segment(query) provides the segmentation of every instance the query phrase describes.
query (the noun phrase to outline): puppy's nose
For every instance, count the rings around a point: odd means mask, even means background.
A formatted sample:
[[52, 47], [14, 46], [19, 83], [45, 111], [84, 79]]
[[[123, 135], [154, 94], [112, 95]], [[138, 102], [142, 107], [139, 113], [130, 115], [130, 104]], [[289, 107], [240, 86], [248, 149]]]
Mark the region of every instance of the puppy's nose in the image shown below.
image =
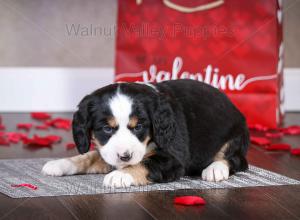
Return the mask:
[[117, 154], [120, 160], [124, 162], [128, 162], [132, 157], [132, 152], [131, 154], [127, 151], [121, 155]]

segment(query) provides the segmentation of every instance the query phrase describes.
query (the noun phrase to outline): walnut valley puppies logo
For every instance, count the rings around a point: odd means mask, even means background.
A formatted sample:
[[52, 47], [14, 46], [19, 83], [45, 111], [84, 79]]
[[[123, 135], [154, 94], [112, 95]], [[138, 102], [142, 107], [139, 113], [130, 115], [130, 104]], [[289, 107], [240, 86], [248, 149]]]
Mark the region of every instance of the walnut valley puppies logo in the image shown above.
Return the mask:
[[215, 68], [211, 65], [207, 65], [204, 72], [192, 73], [182, 70], [183, 62], [182, 57], [176, 57], [173, 62], [172, 71], [158, 70], [155, 64], [150, 65], [149, 70], [145, 70], [141, 72], [135, 73], [122, 73], [117, 75], [115, 79], [116, 82], [120, 82], [126, 79], [141, 77], [141, 81], [136, 81], [139, 82], [149, 83], [154, 82], [160, 82], [168, 80], [185, 79], [191, 79], [201, 81], [223, 90], [238, 91], [242, 90], [249, 84], [257, 81], [277, 79], [277, 74], [261, 76], [250, 78], [247, 79], [245, 74], [241, 73], [234, 76], [231, 74], [219, 74], [219, 68]]
[[112, 25], [108, 26], [110, 25], [105, 26], [90, 24], [86, 25], [80, 24], [65, 24], [65, 29], [68, 36], [77, 37], [99, 37], [97, 36], [109, 38], [116, 36], [116, 26]]
[[133, 23], [121, 23], [117, 26], [115, 25], [111, 25], [91, 24], [81, 24], [79, 23], [65, 24], [65, 29], [67, 36], [74, 37], [115, 37], [117, 32], [126, 37], [129, 42], [132, 38], [135, 43], [135, 39], [141, 38], [160, 39], [158, 40], [167, 39], [173, 39], [179, 36], [183, 36], [187, 38], [194, 39], [207, 39], [210, 37], [219, 37], [224, 36], [232, 38], [235, 36], [236, 31], [236, 27], [228, 27], [221, 25], [196, 25], [196, 26], [179, 23], [168, 25], [164, 25], [160, 24], [154, 25], [150, 23], [144, 22], [137, 24]]

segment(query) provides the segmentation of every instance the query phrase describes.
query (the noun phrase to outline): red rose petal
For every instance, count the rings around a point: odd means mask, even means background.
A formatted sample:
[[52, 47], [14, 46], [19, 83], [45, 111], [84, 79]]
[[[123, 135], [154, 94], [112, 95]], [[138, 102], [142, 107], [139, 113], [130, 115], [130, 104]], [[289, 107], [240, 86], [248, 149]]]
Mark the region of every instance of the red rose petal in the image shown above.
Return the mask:
[[294, 126], [291, 126], [284, 128], [281, 129], [282, 132], [287, 135], [299, 135], [300, 133], [300, 126], [296, 125], [292, 125]]
[[47, 121], [46, 124], [55, 128], [65, 129], [66, 130], [70, 130], [71, 126], [71, 120], [69, 119], [59, 118], [55, 118], [55, 119]]
[[90, 146], [90, 151], [95, 149], [96, 145], [93, 143], [91, 143]]
[[279, 144], [272, 144], [268, 146], [265, 147], [266, 150], [271, 151], [275, 151], [279, 150], [288, 151], [292, 148], [291, 147], [289, 144], [281, 143], [277, 143]]
[[38, 187], [34, 185], [26, 183], [21, 183], [23, 184], [12, 184], [11, 187], [25, 187], [33, 190], [37, 190]]
[[261, 131], [265, 131], [269, 130], [269, 128], [260, 124], [251, 124], [247, 126], [249, 127], [248, 128], [251, 130]]
[[26, 137], [26, 135], [22, 133], [16, 132], [0, 132], [0, 143], [3, 145], [9, 145], [11, 143], [19, 143], [20, 140], [24, 137]]
[[174, 202], [175, 204], [191, 206], [194, 205], [202, 205], [206, 204], [205, 200], [202, 198], [198, 196], [179, 196], [181, 197], [176, 197], [174, 200]]
[[270, 140], [264, 137], [260, 137], [252, 136], [250, 138], [251, 143], [261, 146], [269, 145], [270, 144]]
[[24, 138], [23, 140], [23, 144], [28, 145], [44, 146], [51, 146], [51, 141], [50, 141], [47, 139], [42, 138], [35, 136], [32, 138]]
[[49, 126], [46, 124], [44, 125], [37, 125], [36, 124], [35, 129], [42, 130], [48, 130]]
[[75, 148], [76, 147], [75, 143], [69, 142], [71, 143], [67, 143], [66, 146], [67, 150], [70, 150]]
[[5, 136], [0, 136], [0, 145], [3, 146], [9, 146], [10, 144], [8, 140]]
[[23, 144], [28, 145], [44, 146], [47, 147], [51, 146], [51, 145], [60, 141], [61, 141], [61, 137], [56, 135], [50, 135], [43, 137], [36, 135], [34, 135], [33, 138], [30, 138], [26, 137], [22, 139], [23, 143]]
[[14, 143], [19, 143], [21, 139], [22, 140], [25, 136], [26, 137], [28, 136], [22, 133], [16, 132], [7, 132], [6, 135], [9, 141], [9, 142]]
[[33, 125], [30, 123], [20, 123], [18, 124], [17, 125], [17, 129], [23, 129], [27, 131], [29, 131], [32, 127]]
[[266, 137], [271, 138], [279, 138], [283, 136], [283, 133], [281, 132], [272, 133], [270, 132], [266, 132], [265, 135]]
[[294, 155], [300, 156], [300, 148], [293, 148], [295, 149], [291, 149], [290, 152], [293, 156]]
[[54, 143], [60, 142], [62, 138], [60, 136], [54, 135], [49, 135], [44, 138], [46, 138], [50, 140]]
[[31, 115], [32, 118], [38, 120], [46, 120], [51, 118], [51, 115], [47, 113], [43, 112], [32, 112]]

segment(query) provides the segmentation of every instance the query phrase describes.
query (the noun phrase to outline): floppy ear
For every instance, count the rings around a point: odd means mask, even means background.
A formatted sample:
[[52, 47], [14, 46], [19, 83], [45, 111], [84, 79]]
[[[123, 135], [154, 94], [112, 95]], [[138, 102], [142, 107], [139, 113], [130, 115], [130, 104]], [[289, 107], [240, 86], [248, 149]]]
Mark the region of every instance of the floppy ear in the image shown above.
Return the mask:
[[172, 148], [173, 142], [175, 141], [176, 135], [176, 123], [174, 113], [169, 102], [168, 101], [165, 97], [159, 96], [156, 102], [156, 106], [152, 106], [151, 117], [153, 128], [153, 138], [155, 143], [161, 148]]
[[89, 111], [90, 96], [86, 96], [80, 103], [78, 107], [79, 107], [78, 111], [75, 112], [73, 116], [72, 128], [73, 134], [73, 138], [77, 147], [78, 151], [82, 154], [88, 152], [90, 147], [91, 134], [91, 124], [90, 120]]

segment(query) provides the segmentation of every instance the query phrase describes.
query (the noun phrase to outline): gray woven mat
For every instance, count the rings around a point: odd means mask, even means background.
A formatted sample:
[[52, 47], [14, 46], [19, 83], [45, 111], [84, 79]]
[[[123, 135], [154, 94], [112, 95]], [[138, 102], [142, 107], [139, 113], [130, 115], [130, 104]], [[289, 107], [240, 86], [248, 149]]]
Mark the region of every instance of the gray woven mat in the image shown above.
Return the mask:
[[[160, 191], [183, 189], [201, 189], [224, 188], [252, 187], [257, 186], [266, 186], [285, 185], [300, 184], [300, 181], [295, 180], [251, 165], [247, 172], [241, 172], [229, 178], [229, 180], [218, 183], [214, 183], [203, 181], [199, 178], [193, 178], [185, 177], [175, 182], [160, 184], [153, 184], [145, 186], [124, 188], [117, 189], [105, 188], [102, 185], [104, 175], [96, 174], [55, 177], [43, 176], [40, 171], [44, 163], [52, 159], [46, 158], [40, 159], [27, 159], [5, 160], [0, 160], [0, 192], [5, 194], [13, 198], [49, 196], [72, 195], [82, 195], [108, 193], [131, 192]], [[38, 189], [34, 190], [24, 187], [15, 188], [10, 186], [13, 184], [20, 184], [22, 183], [29, 183], [38, 187]]]

